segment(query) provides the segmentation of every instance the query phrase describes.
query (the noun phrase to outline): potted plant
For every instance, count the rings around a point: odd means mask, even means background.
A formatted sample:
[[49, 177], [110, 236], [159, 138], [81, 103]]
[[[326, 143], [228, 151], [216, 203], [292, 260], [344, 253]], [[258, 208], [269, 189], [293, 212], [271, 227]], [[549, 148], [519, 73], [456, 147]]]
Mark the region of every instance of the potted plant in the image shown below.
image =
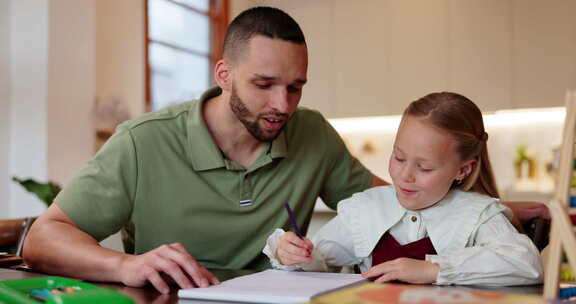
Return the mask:
[[57, 195], [61, 190], [61, 186], [55, 183], [50, 181], [46, 183], [42, 183], [37, 181], [33, 179], [21, 179], [15, 176], [11, 179], [15, 182], [19, 184], [23, 187], [29, 192], [34, 194], [48, 207], [51, 205]]

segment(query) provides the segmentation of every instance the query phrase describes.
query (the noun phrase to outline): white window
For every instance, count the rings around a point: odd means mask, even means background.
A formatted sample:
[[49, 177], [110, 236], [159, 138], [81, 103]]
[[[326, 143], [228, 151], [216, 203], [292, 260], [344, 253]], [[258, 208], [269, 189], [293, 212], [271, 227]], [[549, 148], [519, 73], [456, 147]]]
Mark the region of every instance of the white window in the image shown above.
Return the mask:
[[202, 93], [212, 85], [212, 66], [221, 56], [221, 49], [225, 31], [228, 21], [228, 0], [145, 0], [147, 4], [147, 68], [146, 75], [147, 89], [146, 96], [148, 110], [156, 110], [169, 105], [199, 97]]

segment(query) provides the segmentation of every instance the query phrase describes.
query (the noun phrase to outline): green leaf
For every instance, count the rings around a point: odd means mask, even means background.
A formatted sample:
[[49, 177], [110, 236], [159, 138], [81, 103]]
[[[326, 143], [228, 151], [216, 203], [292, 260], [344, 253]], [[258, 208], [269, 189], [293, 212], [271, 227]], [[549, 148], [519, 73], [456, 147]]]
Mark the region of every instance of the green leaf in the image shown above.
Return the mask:
[[13, 177], [12, 180], [18, 183], [22, 186], [29, 192], [34, 194], [42, 201], [48, 206], [52, 203], [57, 195], [61, 191], [61, 187], [57, 184], [52, 182], [44, 183], [40, 183], [32, 179], [20, 179], [17, 177]]

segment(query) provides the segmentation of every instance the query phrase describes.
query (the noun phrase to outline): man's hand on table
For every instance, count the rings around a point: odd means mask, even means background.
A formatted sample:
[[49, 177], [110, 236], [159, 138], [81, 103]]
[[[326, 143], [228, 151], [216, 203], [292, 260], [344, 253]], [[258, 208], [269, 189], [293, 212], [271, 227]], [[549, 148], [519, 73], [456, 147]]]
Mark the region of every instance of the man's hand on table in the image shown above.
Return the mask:
[[165, 294], [170, 292], [170, 288], [166, 278], [163, 278], [163, 274], [171, 279], [181, 288], [206, 287], [220, 283], [217, 278], [189, 254], [182, 244], [178, 243], [163, 245], [155, 249], [140, 255], [127, 255], [122, 262], [119, 270], [121, 282], [128, 286], [137, 287], [142, 287], [149, 283], [153, 285], [159, 292]]

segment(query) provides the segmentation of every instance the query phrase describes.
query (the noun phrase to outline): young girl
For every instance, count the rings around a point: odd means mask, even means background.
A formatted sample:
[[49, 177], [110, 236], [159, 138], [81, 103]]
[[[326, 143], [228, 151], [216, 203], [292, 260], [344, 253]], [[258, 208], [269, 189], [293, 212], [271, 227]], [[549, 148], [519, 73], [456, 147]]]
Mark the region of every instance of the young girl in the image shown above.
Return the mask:
[[312, 271], [333, 271], [342, 266], [359, 264], [363, 276], [381, 282], [396, 280], [413, 283], [496, 285], [521, 285], [542, 283], [543, 269], [539, 253], [528, 237], [517, 232], [506, 216], [511, 216], [510, 210], [499, 202], [499, 197], [488, 157], [486, 143], [488, 136], [484, 129], [481, 112], [472, 101], [456, 93], [443, 92], [430, 94], [410, 104], [405, 111], [396, 136], [393, 152], [389, 162], [389, 172], [394, 185], [371, 188], [338, 203], [338, 215], [319, 231], [312, 242], [307, 238], [300, 239], [294, 233], [277, 230], [269, 237], [264, 251], [274, 267], [284, 269], [300, 269]]

